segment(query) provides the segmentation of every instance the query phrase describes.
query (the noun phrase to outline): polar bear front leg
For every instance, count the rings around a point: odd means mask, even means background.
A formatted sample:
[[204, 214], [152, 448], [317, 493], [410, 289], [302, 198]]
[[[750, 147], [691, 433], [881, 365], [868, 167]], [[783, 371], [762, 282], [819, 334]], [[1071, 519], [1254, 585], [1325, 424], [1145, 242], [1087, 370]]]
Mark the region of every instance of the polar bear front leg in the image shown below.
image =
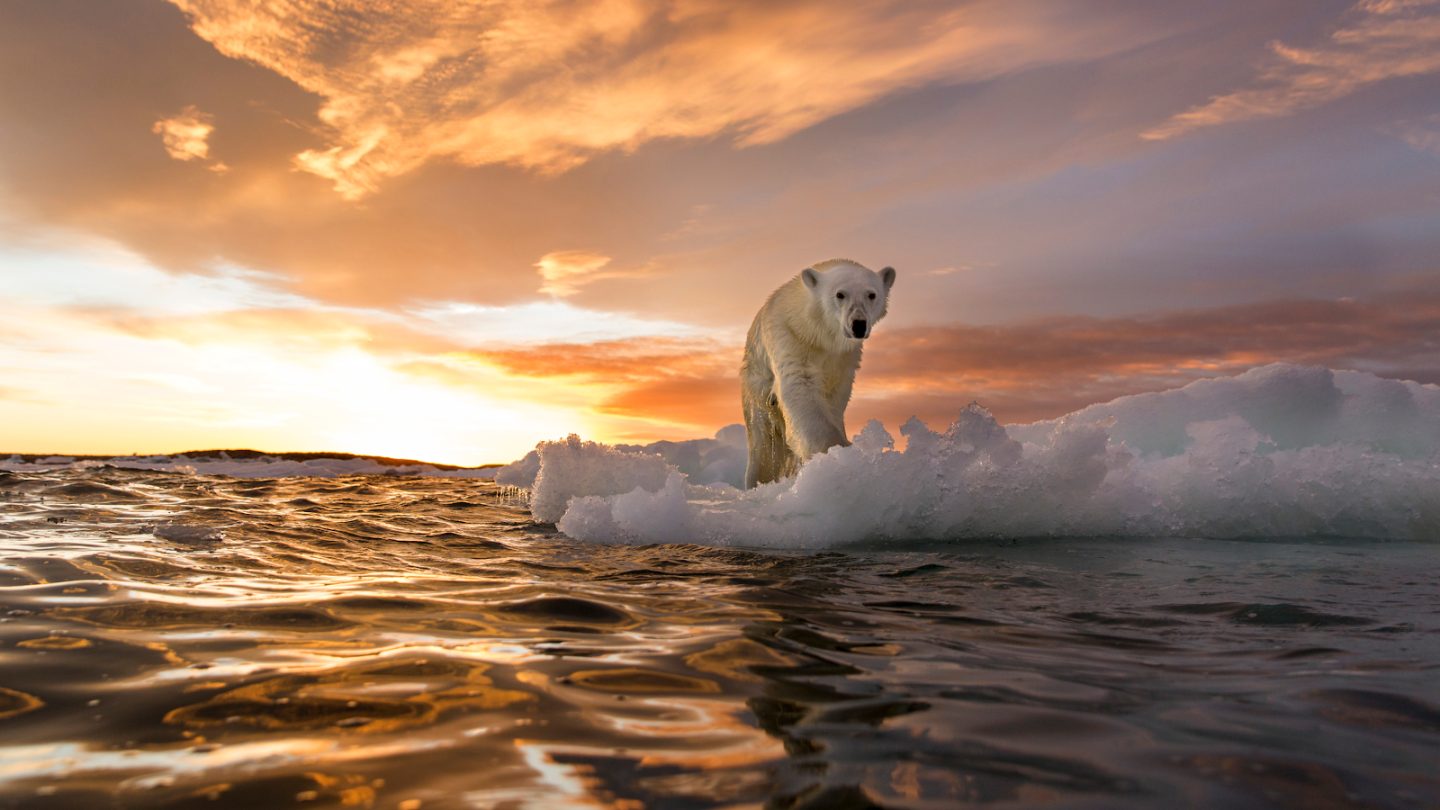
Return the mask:
[[794, 473], [795, 462], [793, 455], [787, 445], [783, 427], [783, 417], [777, 406], [771, 403], [768, 393], [763, 399], [755, 397], [747, 389], [743, 397], [743, 401], [747, 432], [747, 462], [745, 484], [747, 489], [783, 478]]
[[778, 395], [784, 418], [787, 442], [802, 462], [836, 445], [849, 446], [841, 423], [832, 412], [832, 408], [813, 379], [804, 374], [783, 374], [779, 377]]

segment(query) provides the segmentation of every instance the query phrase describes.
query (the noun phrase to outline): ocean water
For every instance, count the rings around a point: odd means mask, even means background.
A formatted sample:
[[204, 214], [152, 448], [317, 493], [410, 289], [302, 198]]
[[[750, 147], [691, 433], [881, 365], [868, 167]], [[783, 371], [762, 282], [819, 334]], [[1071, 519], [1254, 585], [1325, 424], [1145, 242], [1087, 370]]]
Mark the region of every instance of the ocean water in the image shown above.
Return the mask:
[[697, 545], [684, 515], [672, 515], [665, 543], [608, 545], [574, 539], [534, 520], [525, 492], [477, 480], [378, 475], [249, 479], [80, 465], [43, 469], [32, 466], [0, 476], [0, 807], [741, 808], [1166, 807], [1420, 808], [1440, 806], [1440, 549], [1432, 539], [1343, 538], [1334, 529], [1373, 522], [1327, 524], [1325, 537], [1222, 539], [1121, 536], [945, 540], [906, 538], [898, 521], [880, 538], [819, 540], [806, 523], [804, 548], [764, 550]]

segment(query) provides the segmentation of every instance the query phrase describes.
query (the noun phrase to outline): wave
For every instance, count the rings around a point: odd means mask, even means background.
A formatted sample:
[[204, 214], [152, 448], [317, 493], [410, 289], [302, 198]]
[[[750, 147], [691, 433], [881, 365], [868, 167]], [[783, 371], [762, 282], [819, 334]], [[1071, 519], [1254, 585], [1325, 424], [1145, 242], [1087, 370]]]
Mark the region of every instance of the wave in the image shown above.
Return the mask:
[[1354, 372], [1274, 363], [1234, 377], [1199, 380], [1180, 389], [1119, 398], [1050, 421], [1003, 426], [977, 403], [967, 407], [940, 433], [913, 418], [899, 429], [907, 441], [902, 451], [879, 422], [869, 422], [851, 444], [812, 458], [795, 477], [744, 492], [733, 487], [735, 430], [685, 448], [682, 442], [657, 450], [600, 445], [577, 438], [541, 443], [532, 456], [498, 472], [497, 482], [532, 486], [531, 513], [574, 539], [599, 543], [684, 542], [755, 547], [822, 548], [866, 541], [1077, 536], [1246, 538], [1338, 537], [1419, 540], [1440, 538], [1440, 388]]

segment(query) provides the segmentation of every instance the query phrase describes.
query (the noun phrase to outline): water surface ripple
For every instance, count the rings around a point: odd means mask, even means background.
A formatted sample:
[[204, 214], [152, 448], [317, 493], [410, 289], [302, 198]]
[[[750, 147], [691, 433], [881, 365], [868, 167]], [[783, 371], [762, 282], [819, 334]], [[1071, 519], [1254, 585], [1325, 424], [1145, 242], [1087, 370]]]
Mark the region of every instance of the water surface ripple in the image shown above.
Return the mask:
[[0, 807], [732, 808], [950, 808], [971, 804], [1082, 807], [1440, 807], [1440, 569], [1433, 544], [1070, 540], [872, 547], [804, 556], [675, 545], [585, 546], [532, 523], [522, 500], [484, 481], [402, 477], [254, 480], [105, 469], [0, 474]]

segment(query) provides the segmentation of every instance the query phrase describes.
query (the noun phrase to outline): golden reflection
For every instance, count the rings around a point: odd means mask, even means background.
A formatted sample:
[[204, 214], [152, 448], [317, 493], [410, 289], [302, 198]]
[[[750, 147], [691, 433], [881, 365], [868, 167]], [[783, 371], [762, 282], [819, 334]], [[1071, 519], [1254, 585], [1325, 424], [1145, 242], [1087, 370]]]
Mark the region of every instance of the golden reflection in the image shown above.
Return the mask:
[[489, 665], [456, 661], [414, 658], [386, 660], [319, 673], [284, 675], [217, 694], [205, 701], [173, 710], [164, 717], [166, 723], [200, 727], [245, 724], [272, 730], [336, 728], [349, 733], [376, 734], [429, 724], [445, 713], [466, 709], [494, 710], [536, 698], [528, 693], [496, 688], [484, 673]]
[[234, 784], [230, 782], [221, 782], [202, 786], [190, 792], [187, 797], [193, 799], [203, 799], [207, 801], [217, 801], [227, 792], [234, 788]]
[[538, 741], [518, 739], [513, 741], [524, 762], [538, 778], [540, 786], [474, 792], [470, 795], [482, 806], [505, 806], [530, 807], [538, 789], [544, 789], [552, 806], [556, 808], [610, 808], [610, 804], [599, 799], [591, 792], [600, 786], [593, 776], [593, 769], [587, 765], [558, 762], [551, 754], [563, 749], [548, 746]]
[[895, 765], [890, 774], [890, 788], [899, 796], [910, 801], [918, 801], [921, 797], [921, 787], [919, 775], [919, 765], [913, 762], [900, 762]]
[[719, 675], [737, 681], [757, 682], [762, 680], [750, 672], [748, 668], [756, 666], [794, 666], [796, 662], [790, 657], [748, 639], [741, 638], [724, 641], [706, 650], [690, 654], [684, 658], [686, 665], [698, 671]]
[[721, 690], [719, 684], [711, 680], [653, 670], [637, 668], [621, 668], [617, 669], [587, 670], [572, 673], [569, 677], [573, 684], [594, 690], [619, 693], [643, 693], [647, 694], [677, 692], [704, 693], [717, 693]]
[[182, 693], [191, 693], [224, 688], [230, 684], [224, 681], [213, 680], [211, 681], [199, 682], [187, 685], [182, 691]]
[[639, 739], [668, 742], [670, 747], [633, 749], [643, 766], [672, 765], [702, 769], [729, 768], [756, 765], [786, 757], [784, 743], [743, 720], [741, 713], [749, 710], [734, 700], [681, 697], [644, 698], [634, 709], [652, 712], [654, 717], [630, 716], [609, 718], [610, 725]]
[[[787, 755], [783, 742], [741, 720], [737, 713], [744, 708], [733, 700], [671, 697], [641, 699], [623, 710], [651, 717], [611, 715], [595, 717], [596, 722], [607, 725], [635, 740], [639, 744], [626, 747], [624, 755], [635, 758], [642, 767], [671, 766], [709, 770], [755, 766], [782, 759]], [[615, 756], [614, 746], [588, 746], [518, 738], [514, 743], [526, 752], [526, 761], [532, 764], [541, 759], [554, 765], [554, 755], [579, 756]]]
[[[986, 802], [997, 798], [991, 791], [994, 787], [985, 788], [970, 774], [961, 774], [912, 762], [898, 762], [887, 772], [880, 770], [872, 771], [860, 787], [868, 793], [887, 799], [889, 794], [916, 803], [930, 802], [928, 806], [960, 806]], [[1049, 805], [1066, 797], [1048, 785], [1025, 783], [1017, 786], [1005, 797], [1027, 806]]]
[[0, 687], [0, 719], [8, 719], [42, 707], [45, 705], [41, 698], [16, 690]]
[[142, 628], [150, 630], [190, 627], [212, 628], [232, 624], [242, 628], [299, 631], [330, 631], [350, 626], [350, 622], [335, 617], [321, 610], [301, 605], [281, 605], [263, 608], [203, 608], [190, 605], [147, 601], [89, 607], [58, 608], [50, 612], [56, 617], [97, 625], [121, 628]]
[[188, 665], [189, 661], [182, 657], [163, 642], [149, 642], [142, 645], [147, 649], [161, 653], [165, 661], [175, 667], [183, 667]]
[[[651, 602], [655, 611], [665, 613], [669, 622], [679, 626], [701, 626], [711, 633], [717, 630], [730, 634], [737, 633], [739, 625], [761, 622], [782, 622], [786, 619], [782, 613], [762, 606], [746, 604], [739, 605], [717, 600], [698, 601], [693, 595], [680, 594], [675, 596], [656, 595]], [[728, 623], [716, 626], [720, 622]]]
[[452, 653], [476, 658], [494, 663], [513, 665], [531, 662], [546, 657], [521, 644], [486, 641], [467, 644], [448, 648]]
[[304, 775], [314, 781], [321, 790], [307, 791], [301, 795], [314, 794], [302, 800], [315, 800], [320, 798], [322, 791], [337, 798], [341, 805], [355, 807], [372, 807], [377, 797], [377, 789], [384, 786], [384, 779], [367, 780], [364, 776], [356, 774], [345, 774], [335, 775], [318, 772], [308, 772]]
[[[642, 765], [671, 765], [700, 768], [727, 768], [757, 765], [787, 756], [782, 742], [743, 719], [750, 711], [739, 697], [700, 697], [718, 692], [719, 686], [713, 681], [636, 668], [582, 671], [554, 680], [537, 671], [523, 670], [515, 674], [519, 682], [553, 693], [572, 704], [583, 707], [591, 722], [622, 734], [636, 744], [626, 746], [627, 755], [637, 757]], [[589, 756], [614, 756], [614, 745], [588, 746], [523, 739], [515, 742], [525, 753], [526, 763], [544, 762], [576, 778], [568, 766], [555, 763], [550, 754]], [[556, 687], [569, 685], [582, 688], [556, 691]], [[579, 695], [591, 695], [593, 700], [582, 700]]]
[[450, 632], [474, 636], [495, 637], [504, 637], [505, 633], [499, 629], [497, 625], [466, 617], [452, 617], [435, 621], [430, 625], [433, 630], [441, 632]]
[[23, 640], [15, 645], [22, 648], [49, 650], [75, 650], [82, 649], [92, 646], [90, 639], [67, 636], [49, 636], [39, 638]]

